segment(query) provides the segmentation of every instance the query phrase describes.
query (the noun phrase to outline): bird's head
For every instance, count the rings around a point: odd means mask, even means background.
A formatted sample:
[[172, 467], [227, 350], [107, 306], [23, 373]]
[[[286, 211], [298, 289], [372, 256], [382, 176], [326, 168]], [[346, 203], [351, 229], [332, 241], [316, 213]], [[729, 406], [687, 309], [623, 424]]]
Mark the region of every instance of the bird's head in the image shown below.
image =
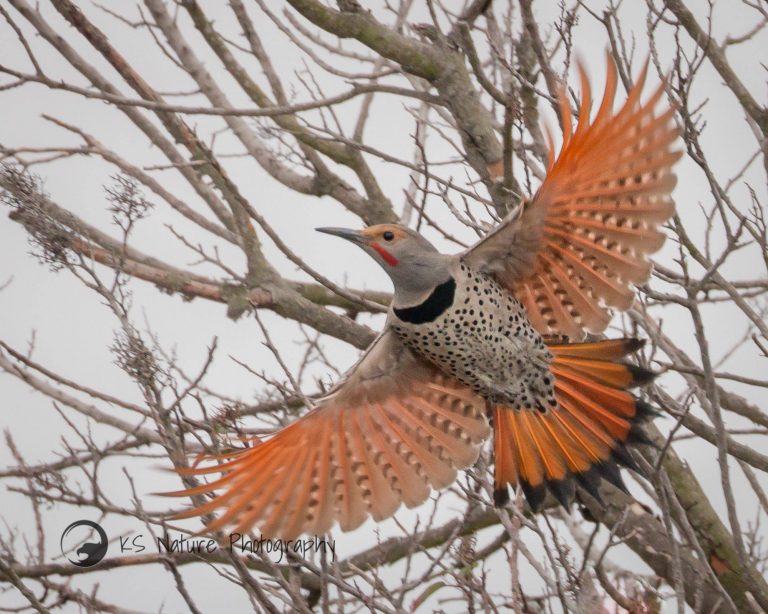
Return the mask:
[[359, 246], [375, 260], [387, 273], [394, 283], [396, 303], [404, 304], [450, 278], [450, 262], [452, 257], [439, 253], [433, 245], [417, 232], [399, 224], [379, 224], [360, 230], [340, 228], [316, 228], [317, 231], [346, 239]]

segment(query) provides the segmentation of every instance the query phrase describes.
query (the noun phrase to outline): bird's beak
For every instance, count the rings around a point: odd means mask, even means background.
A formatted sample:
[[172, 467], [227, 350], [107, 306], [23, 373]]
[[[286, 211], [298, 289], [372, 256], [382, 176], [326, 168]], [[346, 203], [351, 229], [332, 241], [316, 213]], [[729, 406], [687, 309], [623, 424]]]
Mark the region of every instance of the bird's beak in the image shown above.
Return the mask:
[[360, 245], [368, 243], [368, 238], [361, 231], [349, 229], [333, 227], [324, 227], [314, 229], [319, 232], [340, 237]]

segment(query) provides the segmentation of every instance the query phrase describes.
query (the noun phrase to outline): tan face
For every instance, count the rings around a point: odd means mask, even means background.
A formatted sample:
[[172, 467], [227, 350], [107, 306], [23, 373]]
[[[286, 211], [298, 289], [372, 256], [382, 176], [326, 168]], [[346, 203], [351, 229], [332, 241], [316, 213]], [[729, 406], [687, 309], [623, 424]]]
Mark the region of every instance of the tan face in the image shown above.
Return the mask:
[[389, 224], [378, 224], [369, 227], [361, 231], [361, 234], [371, 240], [379, 243], [383, 245], [393, 245], [409, 235], [401, 228], [395, 225]]
[[396, 256], [396, 252], [398, 244], [410, 236], [403, 229], [395, 225], [389, 224], [378, 224], [367, 228], [361, 231], [361, 235], [369, 240], [369, 246], [379, 254], [387, 265], [392, 266], [397, 266], [399, 262]]

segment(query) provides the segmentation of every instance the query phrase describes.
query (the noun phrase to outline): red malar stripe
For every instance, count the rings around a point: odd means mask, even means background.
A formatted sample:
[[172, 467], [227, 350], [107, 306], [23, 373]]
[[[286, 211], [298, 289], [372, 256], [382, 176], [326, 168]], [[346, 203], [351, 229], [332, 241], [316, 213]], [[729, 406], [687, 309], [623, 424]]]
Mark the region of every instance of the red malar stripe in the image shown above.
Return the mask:
[[398, 260], [391, 254], [377, 243], [372, 243], [371, 247], [380, 254], [385, 261], [391, 266], [398, 266]]

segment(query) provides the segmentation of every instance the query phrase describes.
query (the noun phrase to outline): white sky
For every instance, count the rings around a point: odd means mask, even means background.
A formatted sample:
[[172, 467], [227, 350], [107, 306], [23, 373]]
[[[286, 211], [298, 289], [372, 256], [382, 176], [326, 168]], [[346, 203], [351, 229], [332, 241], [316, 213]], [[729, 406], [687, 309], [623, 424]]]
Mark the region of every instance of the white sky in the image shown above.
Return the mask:
[[[53, 274], [30, 256], [26, 233], [3, 212], [0, 224], [0, 286], [12, 277], [10, 285], [0, 292], [0, 338], [22, 351], [34, 336], [34, 359], [62, 376], [141, 404], [139, 390], [115, 364], [108, 349], [118, 324], [96, 296], [66, 273]], [[134, 321], [143, 327], [146, 320], [166, 348], [175, 350], [180, 365], [192, 373], [201, 367], [210, 339], [219, 337], [218, 359], [205, 380], [207, 386], [249, 402], [263, 392], [264, 384], [228, 359], [230, 355], [282, 380], [275, 358], [261, 344], [257, 323], [250, 318], [229, 321], [221, 304], [164, 295], [145, 282], [133, 281]], [[247, 157], [226, 160], [227, 170], [253, 205], [263, 213], [288, 244], [324, 275], [355, 288], [391, 289], [384, 273], [348, 245], [312, 231], [317, 226], [360, 226], [360, 221], [332, 201], [293, 194], [268, 177]], [[6, 147], [76, 145], [79, 140], [40, 118], [45, 113], [81, 127], [137, 165], [148, 166], [165, 161], [120, 111], [103, 103], [31, 85], [0, 93], [0, 144]], [[63, 451], [63, 441], [79, 445], [49, 400], [8, 375], [0, 373], [0, 424], [9, 431], [29, 464], [50, 461]], [[706, 121], [702, 139], [707, 156], [723, 182], [738, 172], [758, 148], [733, 97], [706, 62], [692, 93], [704, 106]], [[97, 226], [114, 234], [102, 189], [114, 171], [99, 160], [75, 158], [36, 168], [53, 200]], [[169, 574], [157, 567], [88, 575], [72, 582], [85, 590], [98, 580], [103, 599], [144, 611], [185, 611]], [[85, 1], [82, 9], [108, 34], [113, 45], [127, 57], [150, 84], [160, 91], [187, 91], [193, 86], [165, 57], [159, 55], [144, 32], [131, 30]], [[159, 205], [135, 233], [133, 245], [171, 263], [189, 268], [197, 259], [166, 230], [168, 223], [191, 239], [211, 242], [209, 237], [173, 213], [154, 197]], [[365, 138], [372, 146], [411, 158], [413, 122], [400, 101], [383, 95], [373, 106]], [[130, 505], [130, 492], [123, 468], [133, 477], [140, 495], [179, 486], [178, 480], [158, 470], [159, 462], [125, 459], [103, 466], [104, 483], [116, 501]], [[687, 157], [678, 165], [679, 184], [675, 194], [679, 212], [690, 233], [699, 237], [704, 223], [698, 204], [708, 207], [712, 198], [700, 171]], [[759, 101], [765, 100], [765, 37], [727, 52], [733, 67]], [[182, 568], [194, 597], [205, 612], [247, 606], [240, 591], [211, 591], [213, 573], [201, 566]], [[722, 512], [723, 508], [715, 448], [699, 441], [675, 446], [702, 479], [702, 486]], [[256, 26], [283, 79], [297, 88], [296, 101], [307, 99], [292, 71], [302, 69], [297, 51], [271, 24], [259, 22]], [[596, 91], [602, 82], [605, 36], [595, 23], [585, 15], [574, 33], [574, 47], [587, 59]], [[95, 518], [93, 511], [58, 505], [45, 511], [47, 561], [59, 561], [58, 539], [62, 529], [75, 519]], [[720, 311], [705, 309], [715, 357], [726, 350], [745, 333]], [[302, 356], [301, 338], [295, 326], [266, 311], [261, 315], [292, 365]], [[48, 75], [84, 85], [83, 80], [19, 19]], [[34, 539], [29, 506], [20, 496], [2, 491], [0, 495], [5, 522]], [[408, 175], [401, 168], [371, 160], [381, 185], [399, 210]], [[43, 2], [40, 9], [67, 39], [117, 84], [113, 71]], [[744, 13], [720, 7], [713, 25], [715, 38], [741, 34], [754, 25]], [[338, 535], [337, 551], [342, 558], [373, 545], [377, 532], [370, 521], [350, 535]], [[29, 65], [9, 26], [0, 21], [0, 63], [27, 70]], [[729, 359], [723, 370], [763, 378], [766, 364], [756, 361], [754, 347], [747, 344]], [[644, 5], [625, 2], [623, 24], [637, 35], [636, 71], [645, 55]], [[682, 313], [665, 313], [665, 332], [696, 357], [695, 344]], [[236, 106], [253, 106], [227, 79], [215, 58], [191, 35], [195, 45]], [[182, 199], [203, 211], [193, 191], [171, 170], [152, 173]], [[324, 347], [341, 370], [353, 362], [359, 352], [340, 342], [325, 338]], [[733, 255], [722, 271], [737, 278], [754, 278], [753, 255]], [[126, 532], [146, 532], [141, 523], [110, 517], [102, 523], [110, 536]], [[287, 277], [304, 279], [265, 237], [265, 252]], [[738, 470], [733, 472], [738, 497], [744, 497], [742, 522], [752, 521], [755, 507]], [[765, 175], [757, 163], [744, 175], [765, 203]], [[350, 86], [313, 68], [327, 96], [344, 91]], [[495, 556], [492, 571], [501, 591], [509, 589], [508, 570], [501, 555]], [[187, 120], [201, 135], [221, 126], [219, 118], [192, 117]], [[360, 99], [335, 108], [345, 125], [353, 125]], [[236, 25], [226, 10], [217, 19], [217, 26], [237, 37]], [[726, 384], [762, 407], [767, 400], [752, 389]], [[453, 153], [434, 137], [428, 144], [436, 159]], [[96, 425], [92, 431], [103, 441], [120, 437], [114, 430]], [[132, 19], [138, 13], [131, 3], [106, 2]], [[656, 258], [670, 267], [677, 252], [668, 244]], [[216, 146], [230, 145], [229, 151], [243, 151], [231, 136], [219, 135]], [[4, 442], [0, 446], [0, 467], [15, 464]], [[427, 21], [423, 3], [418, 1], [410, 23]], [[393, 522], [380, 525], [382, 539], [399, 533]], [[733, 198], [749, 206], [747, 188], [736, 187]], [[443, 506], [438, 517], [446, 520], [458, 515], [451, 505]], [[164, 500], [147, 497], [142, 500], [148, 509], [160, 509]], [[0, 605], [19, 605], [18, 595], [0, 595]], [[428, 210], [444, 219], [450, 215], [438, 201]], [[242, 261], [225, 246], [222, 253], [242, 271]], [[672, 39], [661, 42], [662, 56], [668, 59]], [[397, 517], [407, 525], [414, 513], [402, 511]], [[316, 389], [311, 376], [303, 383], [308, 393]], [[329, 378], [328, 370], [318, 369], [310, 375]], [[657, 421], [663, 430], [671, 427], [672, 419]], [[15, 544], [21, 559], [26, 549], [21, 541]], [[363, 318], [375, 328], [382, 318]], [[402, 570], [386, 571], [394, 582]], [[202, 265], [194, 270], [216, 274]], [[550, 23], [551, 15], [542, 15], [542, 23]], [[706, 2], [691, 2], [701, 10]], [[485, 541], [497, 531], [483, 533]], [[77, 611], [71, 604], [61, 611]]]

